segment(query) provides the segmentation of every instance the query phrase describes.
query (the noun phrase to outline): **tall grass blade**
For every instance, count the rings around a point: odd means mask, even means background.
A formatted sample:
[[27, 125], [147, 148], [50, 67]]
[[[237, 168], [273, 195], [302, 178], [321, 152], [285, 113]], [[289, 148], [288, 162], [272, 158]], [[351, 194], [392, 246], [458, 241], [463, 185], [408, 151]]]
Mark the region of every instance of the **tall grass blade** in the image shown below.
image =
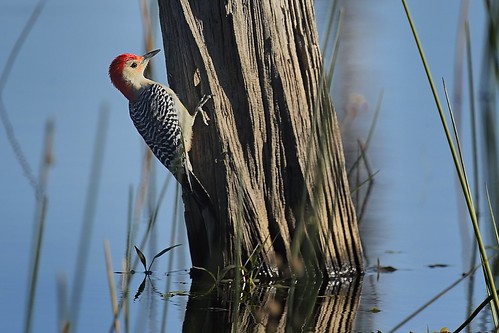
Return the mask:
[[[129, 189], [128, 206], [127, 227], [126, 250], [123, 271], [127, 272], [127, 273], [131, 271], [131, 252], [132, 242], [135, 236], [133, 225], [133, 199], [134, 195], [132, 185]], [[128, 274], [122, 276], [122, 293], [124, 296], [121, 302], [124, 309], [124, 330], [126, 333], [130, 332], [129, 300], [129, 285], [130, 279]]]
[[47, 1], [48, 0], [39, 0], [36, 5], [28, 20], [24, 26], [13, 47], [10, 52], [5, 65], [0, 76], [0, 97], [3, 93], [3, 90], [8, 80], [11, 71], [14, 66], [14, 63], [18, 56], [22, 46], [31, 32]]
[[7, 111], [3, 102], [3, 91], [11, 72], [12, 68], [14, 68], [14, 63], [18, 56], [22, 46], [26, 40], [40, 15], [47, 1], [45, 0], [39, 0], [23, 29], [21, 33], [16, 40], [14, 45], [9, 54], [5, 65], [0, 75], [0, 120], [5, 129], [8, 141], [14, 152], [16, 158], [20, 165], [24, 175], [27, 179], [31, 187], [34, 189], [37, 200], [42, 200], [42, 194], [35, 177], [19, 142], [16, 137], [13, 126], [8, 115]]
[[321, 42], [319, 44], [323, 46], [322, 48], [322, 52], [320, 52], [324, 55], [326, 54], [325, 52], [329, 50], [329, 47], [330, 37], [333, 31], [334, 25], [334, 17], [338, 3], [338, 2], [339, 1], [333, 0], [330, 6], [331, 8], [327, 10], [329, 14], [327, 20], [324, 22], [327, 22], [327, 29], [325, 29], [325, 34], [324, 34]]
[[38, 236], [36, 240], [35, 250], [34, 254], [33, 263], [30, 276], [28, 290], [28, 298], [26, 311], [24, 332], [28, 333], [32, 331], [32, 321], [34, 310], [34, 305], [37, 286], [38, 278], [39, 266], [41, 255], [41, 251], [43, 239], [45, 223], [47, 204], [47, 200], [46, 196], [43, 196], [41, 202], [40, 215], [40, 219], [38, 223], [38, 228], [36, 232]]
[[[340, 37], [342, 24], [343, 14], [343, 9], [340, 9], [338, 16], [338, 21], [336, 33], [333, 46], [333, 52], [329, 62], [327, 66], [327, 72], [325, 84], [329, 92], [331, 88], [334, 76], [334, 72], [336, 63], [338, 57], [340, 42]], [[326, 45], [324, 49], [326, 49]]]
[[[498, 107], [497, 103], [499, 82], [499, 63], [498, 59], [499, 49], [499, 3], [496, 1], [484, 1], [486, 18], [484, 26], [484, 45], [482, 53], [482, 60], [480, 74], [480, 82], [478, 92], [480, 107], [481, 124], [480, 129], [483, 145], [482, 154], [484, 161], [484, 170], [485, 180], [481, 183], [486, 183], [490, 185], [489, 192], [493, 206], [497, 211], [497, 204], [499, 201], [499, 188], [497, 185], [499, 181], [499, 136], [497, 124], [498, 124]], [[497, 262], [493, 264], [497, 266]]]
[[469, 271], [461, 276], [455, 281], [436, 295], [429, 300], [429, 301], [425, 303], [404, 319], [394, 327], [387, 332], [392, 333], [396, 331], [415, 317], [425, 309], [439, 299], [444, 295], [455, 287], [461, 282], [472, 275], [481, 265], [477, 265]]
[[94, 144], [94, 152], [89, 180], [88, 189], [86, 194], [84, 214], [81, 229], [77, 258], [71, 297], [71, 318], [72, 332], [76, 332], [82, 295], [85, 284], [86, 271], [88, 262], [88, 254], [91, 242], [91, 238], [94, 222], [100, 184], [100, 178], [103, 164], [106, 138], [108, 125], [109, 111], [107, 107], [102, 107], [100, 111], [97, 127], [96, 136]]
[[457, 152], [458, 156], [465, 183], [465, 188], [467, 191], [467, 195], [472, 199], [472, 195], [467, 174], [463, 155], [462, 151], [461, 142], [459, 137], [454, 115], [445, 83], [445, 79], [442, 79], [443, 87], [447, 105], [449, 112], [450, 117], [455, 140], [457, 147]]
[[[172, 217], [171, 221], [173, 222], [171, 233], [170, 243], [175, 243], [177, 235], [177, 229], [179, 222], [180, 218], [179, 214], [180, 208], [180, 195], [176, 195], [175, 198], [174, 208], [172, 212]], [[168, 310], [170, 302], [164, 302], [161, 324], [161, 328], [160, 332], [166, 333], [167, 322], [168, 314]], [[174, 257], [170, 256], [168, 260], [168, 273], [173, 269], [173, 265]], [[169, 292], [171, 284], [171, 279], [168, 274], [166, 281], [165, 292]]]
[[488, 206], [489, 210], [492, 220], [492, 224], [494, 228], [494, 231], [496, 239], [496, 243], [499, 244], [499, 235], [494, 213], [490, 197], [488, 187], [486, 184], [486, 191]]
[[[478, 151], [476, 118], [474, 85], [473, 72], [472, 58], [471, 45], [471, 40], [469, 27], [469, 23], [467, 20], [465, 23], [466, 47], [467, 61], [469, 92], [468, 92], [470, 104], [471, 137], [472, 141], [473, 167], [474, 190], [475, 204], [478, 207], [480, 207], [480, 195], [479, 176], [478, 155]], [[474, 265], [476, 251], [474, 251], [472, 265]]]
[[[144, 150], [143, 161], [141, 172], [141, 176], [137, 194], [136, 207], [135, 211], [136, 217], [139, 217], [142, 211], [145, 201], [149, 204], [148, 208], [152, 211], [152, 206], [155, 201], [154, 197], [156, 193], [155, 182], [150, 180], [154, 179], [154, 158], [152, 152], [144, 142], [142, 146]], [[149, 11], [148, 0], [140, 0], [140, 5], [141, 15], [144, 31], [145, 51], [153, 50], [154, 44], [154, 40], [151, 16]], [[145, 71], [145, 76], [154, 80], [154, 64], [152, 61], [147, 67]]]
[[[145, 248], [146, 244], [155, 225], [161, 204], [162, 203], [167, 189], [169, 185], [170, 181], [173, 177], [169, 175], [166, 179], [164, 184], [161, 190], [154, 210], [148, 221], [147, 229], [140, 242], [140, 248]], [[132, 266], [132, 269], [136, 268], [137, 262], [135, 261]]]
[[54, 126], [52, 122], [48, 120], [46, 127], [43, 153], [39, 179], [36, 183], [40, 184], [39, 190], [41, 191], [41, 199], [37, 201], [36, 215], [35, 220], [34, 234], [32, 248], [32, 256], [30, 272], [28, 283], [28, 295], [25, 315], [24, 332], [27, 333], [31, 332], [32, 328], [32, 322], [37, 285], [39, 268], [46, 218], [46, 214], [48, 199], [45, 192], [48, 180], [48, 175], [49, 169], [52, 163], [53, 145], [53, 138]]
[[135, 237], [134, 227], [133, 220], [134, 215], [133, 208], [133, 199], [134, 195], [132, 186], [130, 186], [129, 191], [128, 202], [127, 225], [126, 249], [125, 254], [125, 260], [126, 266], [125, 271], [129, 272], [131, 269], [132, 244]]
[[[382, 90], [378, 96], [378, 97], [374, 114], [373, 118], [370, 125], [366, 141], [362, 150], [362, 146], [358, 157], [351, 166], [347, 172], [348, 176], [350, 177], [354, 170], [359, 171], [359, 164], [362, 160], [367, 161], [366, 157], [365, 157], [372, 139], [379, 114], [381, 109], [382, 101], [384, 94]], [[368, 172], [369, 176], [371, 174]], [[356, 186], [359, 187], [359, 185]]]
[[[490, 185], [489, 190], [489, 194], [493, 207], [497, 210], [496, 206], [499, 201], [499, 189], [497, 185], [499, 182], [499, 137], [497, 129], [497, 102], [499, 82], [499, 64], [498, 60], [499, 44], [499, 3], [496, 1], [484, 1], [486, 17], [484, 35], [484, 46], [482, 58], [481, 72], [479, 92], [481, 110], [480, 111], [482, 123], [481, 131], [483, 146], [484, 172], [486, 180], [482, 182]], [[499, 310], [493, 306], [494, 320], [497, 329], [499, 329]], [[497, 272], [497, 261], [493, 263], [495, 272]], [[489, 286], [489, 290], [495, 290]]]
[[116, 293], [115, 285], [113, 276], [112, 263], [110, 251], [109, 241], [104, 239], [104, 248], [105, 252], [106, 268], [109, 286], [112, 305], [113, 314], [114, 318], [114, 328], [117, 333], [121, 332], [119, 319], [118, 318], [119, 313], [118, 308], [118, 303]]
[[[464, 47], [466, 58], [469, 103], [471, 135], [471, 147], [473, 174], [473, 196], [475, 205], [478, 209], [478, 223], [480, 224], [481, 191], [480, 186], [481, 182], [479, 178], [479, 167], [478, 162], [479, 156], [477, 126], [476, 122], [477, 116], [475, 106], [475, 91], [473, 75], [473, 66], [471, 46], [471, 40], [469, 27], [469, 23], [466, 18], [468, 14], [469, 0], [462, 2], [462, 8], [465, 13], [461, 14], [460, 22], [463, 22]], [[463, 240], [463, 244], [470, 244], [467, 251], [470, 254], [468, 267], [472, 267], [476, 264], [477, 254], [477, 246], [476, 242], [471, 242], [468, 235], [466, 222], [460, 223], [461, 229], [461, 236]], [[470, 279], [468, 283], [467, 292], [467, 306], [465, 312], [467, 314], [471, 313], [473, 308], [473, 298], [475, 286], [475, 279]], [[457, 100], [461, 100], [460, 94], [456, 92]]]
[[[140, 248], [144, 248], [147, 241], [156, 221], [160, 206], [163, 201], [166, 191], [172, 178], [172, 177], [168, 176], [165, 181], [158, 198], [155, 209], [151, 217], [150, 217], [147, 229], [140, 243]], [[118, 312], [120, 313], [125, 304], [128, 300], [128, 296], [120, 301], [118, 308]], [[136, 258], [129, 267], [131, 268], [130, 271], [134, 271], [140, 259]], [[133, 274], [126, 274], [126, 282], [123, 283], [128, 287], [132, 278]], [[114, 324], [112, 323], [109, 328], [109, 332], [114, 332]], [[131, 198], [133, 197], [131, 194]]]
[[[322, 176], [324, 173], [324, 164], [323, 160], [330, 159], [332, 156], [323, 156], [329, 152], [322, 141], [315, 142], [314, 137], [321, 137], [325, 133], [331, 133], [332, 129], [327, 114], [330, 110], [330, 105], [326, 105], [324, 100], [329, 98], [328, 92], [333, 79], [335, 66], [340, 43], [340, 35], [342, 23], [343, 10], [339, 9], [338, 20], [332, 54], [327, 66], [323, 62], [322, 65], [319, 84], [315, 98], [312, 113], [310, 119], [319, 125], [317, 126], [312, 126], [311, 132], [307, 140], [307, 150], [311, 156], [316, 156], [315, 166], [311, 161], [305, 161], [304, 172], [307, 177], [313, 178], [317, 184], [321, 184], [325, 181]], [[305, 267], [299, 255], [304, 244], [310, 252], [306, 256], [310, 255], [309, 268], [318, 271], [320, 266], [313, 259], [316, 255], [313, 248], [313, 241], [318, 231], [318, 213], [316, 209], [319, 193], [309, 193], [305, 185], [301, 199], [301, 211], [296, 224], [294, 234], [291, 243], [291, 257], [290, 264], [293, 274], [298, 275], [302, 275], [305, 271]], [[334, 20], [330, 20], [327, 35], [331, 33]], [[336, 4], [334, 2], [330, 18], [334, 16]], [[326, 48], [322, 49], [324, 55]], [[304, 221], [308, 222], [307, 226]]]
[[480, 304], [463, 323], [457, 329], [452, 332], [454, 333], [458, 333], [460, 332], [469, 325], [474, 318], [478, 315], [483, 308], [489, 304], [493, 297], [494, 296], [490, 295], [484, 300]]
[[374, 114], [373, 119], [370, 126], [365, 144], [367, 150], [370, 144], [377, 122], [381, 108], [382, 103], [384, 95], [384, 91], [383, 90], [379, 93], [377, 101]]
[[[132, 243], [135, 237], [134, 218], [134, 197], [133, 186], [129, 186], [128, 200], [127, 223], [127, 228], [125, 250], [125, 256], [122, 262], [122, 272], [130, 273], [132, 270], [131, 258], [132, 254]], [[124, 332], [130, 332], [130, 327], [129, 302], [130, 298], [129, 292], [130, 274], [123, 274], [121, 280], [121, 290], [122, 298], [119, 305], [118, 310], [119, 308], [118, 315], [122, 308], [124, 313], [123, 317], [124, 325]]]
[[[368, 203], [373, 186], [374, 177], [379, 171], [379, 170], [373, 173], [371, 169], [370, 164], [367, 157], [367, 145], [363, 145], [359, 140], [360, 158], [364, 161], [364, 165], [368, 175], [368, 178], [360, 183], [352, 192], [351, 190], [351, 195], [355, 195], [363, 185], [367, 183], [367, 188], [363, 199], [361, 203], [358, 207], [360, 207], [358, 211], [357, 216], [358, 223], [361, 223]], [[359, 184], [359, 181], [355, 182]]]
[[[241, 271], [242, 267], [242, 251], [241, 228], [242, 218], [240, 218], [240, 214], [238, 214], [236, 222], [235, 246], [236, 252], [236, 266], [234, 276], [233, 293], [232, 312], [231, 319], [233, 324], [231, 328], [233, 333], [239, 332], [239, 321], [238, 319], [240, 311], [239, 310], [241, 303], [241, 299], [242, 283], [243, 283]], [[242, 200], [239, 207], [243, 207]], [[242, 193], [241, 191], [238, 193]]]
[[67, 282], [67, 278], [65, 274], [62, 273], [58, 275], [57, 282], [58, 314], [59, 332], [69, 332], [69, 326], [67, 309], [68, 305], [68, 298], [67, 291], [68, 287]]
[[440, 117], [445, 133], [462, 189], [465, 198], [475, 234], [475, 237], [478, 243], [482, 266], [484, 274], [488, 292], [493, 295], [492, 309], [493, 317], [496, 328], [498, 327], [498, 320], [497, 316], [499, 308], [499, 299], [497, 294], [493, 275], [487, 258], [487, 254], [485, 248], [478, 225], [478, 221], [476, 213], [470, 193], [469, 187], [467, 184], [460, 160], [458, 156], [448, 127], [445, 118], [444, 114], [431, 74], [427, 61], [408, 7], [405, 0], [402, 0], [403, 5], [416, 42], [417, 46], [431, 89]]

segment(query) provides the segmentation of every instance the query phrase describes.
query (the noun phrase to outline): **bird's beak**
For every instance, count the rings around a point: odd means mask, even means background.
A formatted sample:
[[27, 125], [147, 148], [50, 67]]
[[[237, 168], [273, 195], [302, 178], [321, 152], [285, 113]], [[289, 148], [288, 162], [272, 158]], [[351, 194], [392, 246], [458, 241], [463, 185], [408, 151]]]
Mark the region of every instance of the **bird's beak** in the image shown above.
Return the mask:
[[160, 49], [156, 49], [156, 50], [151, 51], [147, 53], [142, 56], [143, 57], [142, 64], [147, 64], [151, 58], [155, 56], [156, 54], [160, 52]]

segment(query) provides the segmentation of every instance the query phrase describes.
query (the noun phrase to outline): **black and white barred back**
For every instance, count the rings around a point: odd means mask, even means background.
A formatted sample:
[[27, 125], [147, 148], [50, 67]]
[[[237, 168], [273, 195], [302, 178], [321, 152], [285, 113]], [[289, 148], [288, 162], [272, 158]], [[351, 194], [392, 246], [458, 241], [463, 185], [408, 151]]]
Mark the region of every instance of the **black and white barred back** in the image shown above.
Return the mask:
[[185, 160], [181, 128], [179, 122], [178, 115], [175, 109], [175, 103], [173, 98], [160, 84], [153, 84], [142, 90], [136, 101], [129, 103], [129, 109], [131, 118], [140, 135], [141, 135], [153, 153], [160, 161], [165, 166], [176, 176], [180, 176], [179, 172], [183, 172]]

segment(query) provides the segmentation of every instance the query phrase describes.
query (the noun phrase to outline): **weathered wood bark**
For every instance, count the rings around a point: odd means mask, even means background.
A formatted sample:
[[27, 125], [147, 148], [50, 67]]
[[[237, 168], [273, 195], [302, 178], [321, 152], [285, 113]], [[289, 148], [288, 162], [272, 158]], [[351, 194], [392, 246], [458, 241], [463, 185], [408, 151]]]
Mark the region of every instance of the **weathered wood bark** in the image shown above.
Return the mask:
[[310, 277], [332, 277], [361, 271], [362, 250], [345, 170], [340, 134], [333, 107], [328, 94], [321, 86], [321, 56], [311, 0], [211, 0], [159, 0], [161, 24], [170, 85], [191, 110], [203, 94], [214, 93], [210, 124], [207, 128], [200, 122], [195, 125], [194, 141], [191, 159], [195, 172], [210, 194], [215, 206], [216, 221], [203, 221], [195, 202], [184, 192], [186, 222], [193, 265], [214, 269], [250, 260], [271, 278], [291, 273], [304, 273]]

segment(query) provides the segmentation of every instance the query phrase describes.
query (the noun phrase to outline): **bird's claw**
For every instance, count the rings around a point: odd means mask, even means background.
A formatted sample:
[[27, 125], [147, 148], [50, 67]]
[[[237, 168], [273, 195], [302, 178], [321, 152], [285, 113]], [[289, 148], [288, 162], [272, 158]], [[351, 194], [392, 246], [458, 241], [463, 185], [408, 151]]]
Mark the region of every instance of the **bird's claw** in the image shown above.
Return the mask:
[[203, 122], [206, 125], [208, 125], [208, 122], [210, 119], [207, 114], [203, 109], [203, 106], [214, 96], [210, 94], [205, 94], [201, 99], [198, 104], [196, 108], [196, 115], [198, 112], [201, 113], [201, 114]]

